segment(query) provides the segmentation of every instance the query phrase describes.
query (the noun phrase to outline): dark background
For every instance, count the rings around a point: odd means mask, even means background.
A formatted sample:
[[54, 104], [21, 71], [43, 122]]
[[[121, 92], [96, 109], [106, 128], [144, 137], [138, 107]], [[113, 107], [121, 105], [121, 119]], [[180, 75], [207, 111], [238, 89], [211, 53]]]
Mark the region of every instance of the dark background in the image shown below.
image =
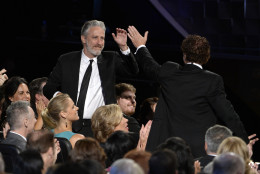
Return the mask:
[[[121, 0], [39, 0], [17, 0], [4, 2], [9, 4], [2, 6], [1, 11], [7, 10], [9, 13], [1, 12], [2, 19], [2, 52], [0, 68], [6, 68], [9, 77], [18, 75], [26, 78], [28, 82], [37, 77], [48, 76], [60, 55], [67, 52], [83, 49], [80, 40], [80, 30], [83, 23], [87, 20], [97, 19], [105, 22], [107, 28], [105, 50], [119, 50], [112, 38], [111, 34], [118, 27], [126, 29], [129, 25], [133, 25], [142, 33], [149, 31], [147, 46], [154, 57], [160, 64], [170, 60], [182, 64], [182, 55], [180, 51], [180, 44], [184, 37], [165, 17], [165, 13], [161, 13], [155, 5], [150, 0], [133, 0], [129, 1]], [[231, 101], [244, 124], [248, 134], [256, 133], [260, 135], [260, 66], [260, 0], [158, 0], [159, 5], [173, 17], [183, 28], [189, 34], [199, 34], [208, 38], [212, 49], [210, 61], [204, 68], [217, 73], [223, 77], [227, 94], [227, 98]], [[137, 89], [137, 114], [141, 102], [146, 98], [158, 95], [158, 84], [144, 77], [141, 73], [136, 79], [117, 79], [117, 82], [125, 82], [132, 83]], [[260, 161], [260, 141], [254, 147], [253, 160]], [[135, 50], [129, 41], [130, 49]]]

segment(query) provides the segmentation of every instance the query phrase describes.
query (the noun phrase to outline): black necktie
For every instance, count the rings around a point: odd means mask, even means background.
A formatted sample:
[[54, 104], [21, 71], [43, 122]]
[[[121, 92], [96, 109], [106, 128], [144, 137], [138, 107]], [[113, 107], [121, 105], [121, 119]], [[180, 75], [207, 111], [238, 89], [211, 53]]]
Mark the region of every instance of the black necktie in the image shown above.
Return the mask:
[[82, 81], [80, 92], [77, 103], [78, 108], [79, 106], [78, 114], [80, 118], [83, 118], [84, 108], [86, 96], [88, 88], [90, 78], [92, 70], [92, 64], [93, 60], [90, 60], [90, 63], [88, 67], [87, 68]]

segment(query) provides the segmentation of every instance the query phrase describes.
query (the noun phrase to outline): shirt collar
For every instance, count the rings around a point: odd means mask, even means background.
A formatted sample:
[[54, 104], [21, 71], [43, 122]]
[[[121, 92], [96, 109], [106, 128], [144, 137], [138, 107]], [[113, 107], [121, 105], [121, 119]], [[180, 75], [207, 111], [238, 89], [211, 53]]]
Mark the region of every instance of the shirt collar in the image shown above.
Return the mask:
[[192, 64], [197, 66], [201, 69], [203, 69], [201, 65], [197, 63], [192, 62], [189, 62], [185, 64]]
[[90, 60], [94, 60], [95, 63], [97, 63], [97, 57], [91, 58], [90, 58], [85, 55], [83, 50], [82, 49], [81, 60], [84, 61], [86, 63]]
[[26, 142], [28, 140], [22, 135], [16, 132], [10, 131], [12, 133], [22, 137]]

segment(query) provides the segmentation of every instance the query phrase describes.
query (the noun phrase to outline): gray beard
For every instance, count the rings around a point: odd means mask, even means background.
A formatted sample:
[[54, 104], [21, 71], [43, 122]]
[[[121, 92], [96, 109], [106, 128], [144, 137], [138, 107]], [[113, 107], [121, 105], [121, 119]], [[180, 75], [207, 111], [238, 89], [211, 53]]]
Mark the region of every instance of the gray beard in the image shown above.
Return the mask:
[[90, 48], [86, 42], [86, 47], [87, 51], [91, 53], [91, 54], [95, 56], [95, 57], [100, 55], [104, 47], [103, 47], [101, 51], [93, 51], [95, 50], [91, 49], [91, 46]]

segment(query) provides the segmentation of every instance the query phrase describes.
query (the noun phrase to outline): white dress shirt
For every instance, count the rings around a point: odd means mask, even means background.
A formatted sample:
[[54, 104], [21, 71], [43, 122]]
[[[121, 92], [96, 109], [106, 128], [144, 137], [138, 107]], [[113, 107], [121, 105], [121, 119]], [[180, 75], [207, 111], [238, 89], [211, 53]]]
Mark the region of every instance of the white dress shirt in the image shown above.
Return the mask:
[[[97, 57], [91, 59], [94, 60], [92, 64], [92, 71], [91, 75], [87, 92], [87, 96], [86, 96], [84, 108], [83, 119], [91, 119], [93, 114], [98, 107], [105, 105], [104, 97], [103, 96], [101, 82], [98, 68], [97, 61]], [[77, 101], [79, 96], [82, 81], [86, 70], [90, 62], [89, 63], [90, 58], [89, 58], [85, 55], [83, 51], [82, 52], [80, 65], [79, 80], [77, 96]], [[128, 47], [128, 49], [124, 51], [120, 50], [122, 53], [122, 54], [126, 55], [130, 54], [130, 50]]]
[[[95, 110], [99, 107], [105, 105], [105, 104], [102, 92], [101, 82], [98, 68], [97, 61], [97, 57], [93, 58], [92, 59], [93, 60], [94, 60], [92, 64], [92, 72], [90, 78], [89, 84], [85, 101], [83, 117], [83, 119], [91, 119], [92, 116]], [[79, 80], [77, 96], [77, 101], [79, 96], [82, 81], [86, 70], [89, 64], [91, 59], [89, 58], [82, 52], [81, 61], [80, 63]]]

